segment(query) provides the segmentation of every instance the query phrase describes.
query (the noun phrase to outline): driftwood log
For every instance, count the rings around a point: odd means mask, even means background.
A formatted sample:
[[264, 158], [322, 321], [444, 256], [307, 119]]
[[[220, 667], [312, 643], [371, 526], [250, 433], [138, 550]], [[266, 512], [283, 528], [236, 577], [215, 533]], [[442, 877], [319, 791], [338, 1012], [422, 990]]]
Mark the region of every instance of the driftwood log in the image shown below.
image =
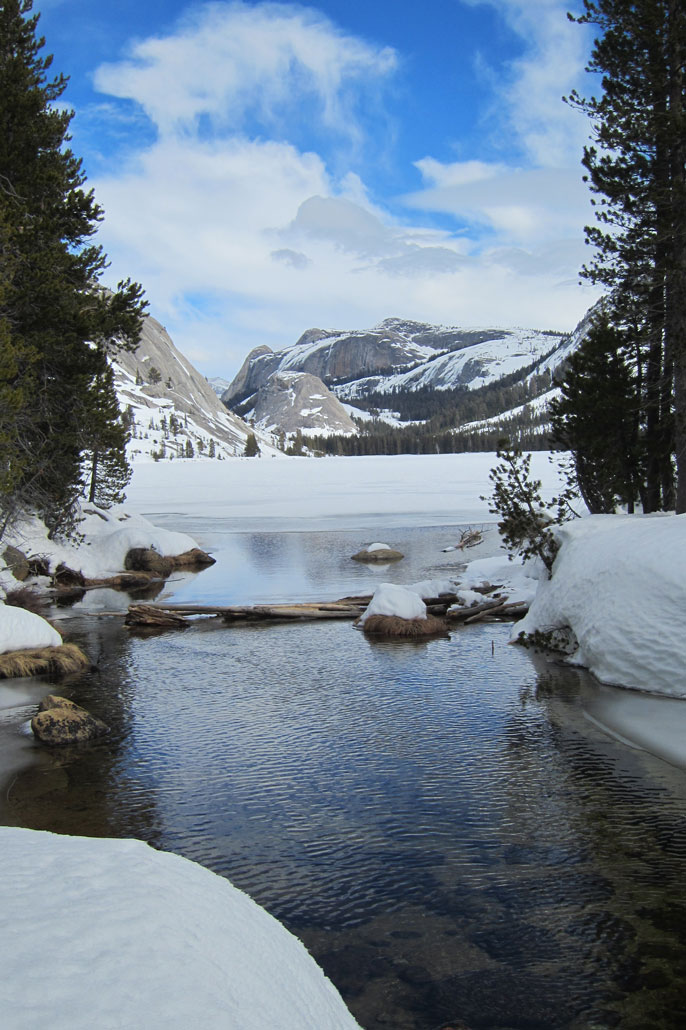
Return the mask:
[[[249, 606], [233, 605], [225, 606], [189, 604], [136, 604], [129, 607], [124, 623], [130, 628], [171, 629], [189, 626], [191, 616], [205, 616], [217, 618], [228, 624], [255, 622], [298, 622], [337, 619], [355, 620], [363, 613], [371, 600], [371, 595], [341, 598], [335, 601], [253, 605]], [[433, 616], [444, 616], [455, 625], [471, 623], [482, 620], [518, 619], [526, 613], [528, 606], [517, 603], [510, 604], [504, 599], [496, 599], [468, 607], [456, 608], [457, 594], [425, 599], [428, 615]]]

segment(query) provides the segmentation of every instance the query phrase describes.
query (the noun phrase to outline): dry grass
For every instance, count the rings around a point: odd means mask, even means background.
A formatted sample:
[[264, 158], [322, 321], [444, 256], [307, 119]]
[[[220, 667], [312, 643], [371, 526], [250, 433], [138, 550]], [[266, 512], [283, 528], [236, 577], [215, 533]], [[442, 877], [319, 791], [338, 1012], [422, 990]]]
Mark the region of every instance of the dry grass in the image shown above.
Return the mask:
[[417, 639], [448, 634], [448, 630], [445, 621], [429, 614], [426, 619], [404, 619], [397, 616], [372, 615], [362, 623], [363, 632], [368, 636], [387, 639]]
[[49, 601], [47, 598], [32, 587], [18, 587], [7, 592], [5, 599], [5, 604], [23, 609], [42, 616], [49, 607]]
[[59, 677], [82, 671], [90, 666], [90, 662], [84, 653], [74, 644], [64, 644], [60, 646], [10, 652], [0, 655], [0, 679], [44, 675]]

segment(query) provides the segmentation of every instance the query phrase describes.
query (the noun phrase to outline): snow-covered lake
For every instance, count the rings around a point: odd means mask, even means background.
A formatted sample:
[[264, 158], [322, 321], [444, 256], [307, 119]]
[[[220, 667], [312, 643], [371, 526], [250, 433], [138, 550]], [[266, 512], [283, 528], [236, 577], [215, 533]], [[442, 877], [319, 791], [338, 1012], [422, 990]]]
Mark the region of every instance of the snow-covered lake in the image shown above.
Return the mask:
[[[0, 822], [95, 836], [134, 836], [200, 862], [240, 886], [306, 943], [363, 1027], [421, 1030], [447, 1025], [557, 1030], [681, 1028], [686, 987], [686, 775], [681, 768], [625, 744], [626, 727], [641, 720], [675, 724], [675, 701], [601, 687], [582, 671], [559, 668], [507, 644], [509, 625], [480, 625], [428, 643], [372, 644], [347, 623], [229, 629], [199, 622], [186, 631], [143, 640], [126, 636], [115, 619], [89, 615], [73, 620], [74, 632], [98, 664], [99, 671], [61, 690], [111, 724], [112, 736], [96, 746], [47, 754], [17, 730], [47, 686], [30, 680], [0, 689], [0, 747], [14, 747], [12, 775], [0, 784]], [[488, 455], [429, 458], [246, 461], [144, 466], [135, 472], [131, 507], [196, 537], [219, 558], [214, 568], [170, 584], [179, 598], [231, 602], [329, 598], [370, 591], [381, 578], [400, 583], [450, 574], [460, 557], [443, 549], [457, 541], [459, 526], [487, 520]], [[404, 551], [406, 559], [384, 570], [358, 565], [349, 556], [374, 539]], [[116, 595], [88, 594], [91, 609], [115, 607]], [[549, 470], [545, 456], [534, 456], [542, 479]]]

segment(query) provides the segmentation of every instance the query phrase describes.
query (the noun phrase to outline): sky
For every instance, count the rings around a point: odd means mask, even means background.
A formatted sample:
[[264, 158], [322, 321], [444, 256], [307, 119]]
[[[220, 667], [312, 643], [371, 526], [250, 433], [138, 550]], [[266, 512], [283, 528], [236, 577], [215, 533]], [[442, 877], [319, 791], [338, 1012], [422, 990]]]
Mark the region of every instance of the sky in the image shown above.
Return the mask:
[[143, 284], [152, 314], [167, 328], [177, 346], [204, 375], [232, 378], [251, 349], [265, 344], [275, 349], [293, 344], [307, 328], [365, 329], [391, 316], [444, 325], [572, 329], [598, 295], [579, 281], [579, 269], [590, 256], [582, 229], [593, 218], [580, 161], [590, 129], [586, 118], [561, 100], [575, 87], [588, 95], [594, 86], [584, 68], [593, 42], [588, 29], [567, 20], [568, 0], [325, 0], [317, 4], [165, 0], [35, 0], [47, 52], [54, 55], [54, 68], [71, 78], [61, 102], [73, 109], [72, 143], [105, 214], [98, 238], [112, 262], [104, 278], [109, 285], [129, 276]]

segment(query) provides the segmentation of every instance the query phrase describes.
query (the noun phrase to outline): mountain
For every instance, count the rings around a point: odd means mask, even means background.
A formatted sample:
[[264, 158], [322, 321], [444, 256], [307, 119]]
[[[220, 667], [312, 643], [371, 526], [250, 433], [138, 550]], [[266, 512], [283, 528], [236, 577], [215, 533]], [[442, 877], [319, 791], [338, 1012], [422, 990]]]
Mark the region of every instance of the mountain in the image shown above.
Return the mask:
[[[253, 430], [238, 416], [227, 410], [208, 382], [178, 350], [162, 325], [150, 315], [144, 321], [140, 343], [135, 353], [113, 350], [110, 354], [120, 406], [128, 414], [132, 436], [127, 452], [130, 461], [201, 456], [220, 458], [244, 454], [247, 437]], [[278, 453], [270, 442], [257, 431], [256, 435], [262, 453]]]
[[303, 372], [276, 372], [271, 374], [264, 385], [260, 387], [254, 395], [254, 407], [246, 414], [257, 428], [269, 433], [280, 433], [291, 435], [299, 431], [308, 434], [357, 434], [357, 427], [340, 402], [318, 377]]
[[532, 364], [561, 344], [566, 334], [548, 331], [513, 329], [462, 329], [389, 318], [370, 330], [346, 331], [310, 329], [292, 346], [275, 352], [264, 346], [252, 351], [222, 398], [231, 407], [248, 399], [276, 372], [298, 371], [316, 375], [341, 398], [353, 400], [373, 392], [391, 392], [395, 390], [415, 390], [428, 385], [440, 390], [459, 386], [476, 387]]
[[[310, 329], [293, 345], [275, 352], [264, 345], [251, 352], [221, 400], [239, 414], [254, 416], [259, 409], [259, 424], [287, 432], [313, 430], [302, 420], [298, 425], [295, 410], [289, 412], [288, 426], [280, 421], [279, 410], [269, 408], [269, 399], [277, 395], [271, 385], [273, 377], [297, 372], [317, 377], [323, 384], [315, 388], [320, 394], [326, 387], [347, 406], [348, 414], [363, 416], [371, 408], [382, 419], [394, 420], [387, 409], [397, 410], [402, 421], [428, 419], [430, 411], [421, 409], [424, 397], [430, 393], [434, 410], [440, 402], [435, 395], [483, 388], [501, 381], [524, 380], [539, 368], [555, 367], [568, 339], [564, 333], [543, 330], [445, 327], [391, 318], [368, 330], [347, 331]], [[321, 434], [341, 432], [332, 421], [318, 429]], [[413, 412], [402, 414], [413, 394], [423, 399], [411, 405]], [[303, 410], [309, 411], [315, 405], [303, 402]]]

